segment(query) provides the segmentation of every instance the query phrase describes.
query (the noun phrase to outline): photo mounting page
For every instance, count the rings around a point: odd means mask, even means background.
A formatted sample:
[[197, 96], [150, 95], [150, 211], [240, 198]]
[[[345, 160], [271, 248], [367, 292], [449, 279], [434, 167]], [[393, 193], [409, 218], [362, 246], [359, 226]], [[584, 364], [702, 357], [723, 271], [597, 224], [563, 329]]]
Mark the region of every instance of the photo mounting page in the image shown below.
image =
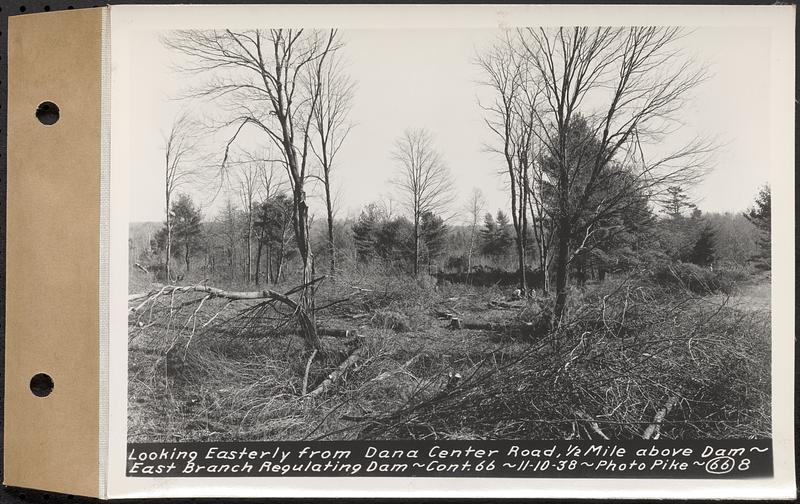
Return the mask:
[[107, 496], [592, 496], [707, 498], [793, 498], [793, 384], [793, 144], [794, 6], [271, 6], [115, 6], [110, 10], [111, 98], [111, 208], [112, 232]]

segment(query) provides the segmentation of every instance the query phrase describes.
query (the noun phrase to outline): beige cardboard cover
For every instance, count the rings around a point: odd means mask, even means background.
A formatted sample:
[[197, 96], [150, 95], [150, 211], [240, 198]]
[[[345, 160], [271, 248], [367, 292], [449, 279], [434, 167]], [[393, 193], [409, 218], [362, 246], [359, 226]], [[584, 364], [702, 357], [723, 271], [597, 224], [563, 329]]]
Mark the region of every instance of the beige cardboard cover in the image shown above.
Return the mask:
[[[102, 9], [90, 9], [9, 17], [7, 256], [5, 423], [5, 484], [9, 485], [99, 497], [99, 243], [101, 143], [101, 31]], [[55, 383], [52, 393], [44, 398], [34, 396], [30, 389], [31, 376], [41, 372], [49, 374]], [[44, 101], [54, 102], [60, 109], [60, 119], [53, 125], [45, 126], [34, 116], [38, 105]]]

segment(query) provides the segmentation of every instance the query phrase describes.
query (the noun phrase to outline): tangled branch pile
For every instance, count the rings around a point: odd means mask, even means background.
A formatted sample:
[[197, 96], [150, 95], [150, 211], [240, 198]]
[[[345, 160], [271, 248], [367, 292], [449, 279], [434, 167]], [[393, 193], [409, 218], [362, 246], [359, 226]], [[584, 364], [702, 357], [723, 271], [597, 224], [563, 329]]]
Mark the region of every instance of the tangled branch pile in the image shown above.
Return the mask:
[[[198, 330], [213, 330], [220, 327], [219, 323], [212, 325], [232, 303], [245, 302], [245, 308], [238, 308], [232, 316], [222, 317], [225, 331], [232, 331], [232, 336], [239, 336], [255, 331], [261, 335], [277, 333], [283, 328], [293, 323], [298, 327], [309, 347], [319, 349], [321, 345], [317, 331], [314, 312], [307, 311], [301, 302], [292, 299], [292, 295], [306, 296], [308, 291], [312, 292], [316, 284], [324, 280], [324, 276], [281, 293], [272, 290], [248, 291], [244, 292], [230, 291], [204, 285], [190, 285], [182, 286], [166, 285], [147, 293], [130, 295], [129, 302], [134, 304], [129, 309], [129, 321], [134, 329], [129, 332], [129, 339], [136, 337], [143, 329], [160, 326], [171, 339], [168, 351], [172, 349], [178, 341], [185, 339], [187, 349]], [[225, 303], [203, 321], [199, 319], [206, 314], [202, 310], [206, 302], [221, 301]]]
[[406, 405], [386, 415], [360, 419], [356, 426], [360, 438], [546, 439], [659, 438], [694, 438], [761, 437], [769, 435], [770, 351], [768, 314], [734, 310], [723, 304], [715, 306], [700, 297], [676, 296], [655, 288], [623, 283], [610, 292], [598, 292], [590, 299], [583, 299], [568, 323], [513, 358], [497, 359], [505, 352], [502, 348], [492, 353], [457, 383], [440, 377], [427, 382], [427, 393], [416, 394]]

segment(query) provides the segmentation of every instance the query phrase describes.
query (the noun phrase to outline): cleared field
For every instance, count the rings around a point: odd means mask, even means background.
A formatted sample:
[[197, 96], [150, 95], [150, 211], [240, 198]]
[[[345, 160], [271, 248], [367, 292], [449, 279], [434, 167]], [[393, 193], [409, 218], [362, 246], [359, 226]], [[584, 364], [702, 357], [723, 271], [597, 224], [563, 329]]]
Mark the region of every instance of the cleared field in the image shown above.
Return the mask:
[[[160, 303], [132, 316], [129, 361], [129, 440], [136, 441], [278, 440], [400, 438], [479, 439], [760, 437], [769, 435], [770, 360], [769, 313], [747, 300], [764, 287], [748, 286], [741, 297], [699, 296], [683, 291], [661, 289], [632, 279], [618, 279], [574, 292], [569, 321], [554, 332], [542, 331], [537, 322], [547, 317], [544, 300], [514, 300], [501, 290], [457, 285], [426, 286], [400, 279], [382, 278], [354, 287], [343, 280], [323, 282], [318, 294], [319, 327], [351, 331], [338, 337], [322, 335], [323, 350], [313, 356], [295, 328], [256, 301], [232, 303], [195, 294], [161, 298]], [[459, 330], [449, 319], [455, 316], [463, 323]]]

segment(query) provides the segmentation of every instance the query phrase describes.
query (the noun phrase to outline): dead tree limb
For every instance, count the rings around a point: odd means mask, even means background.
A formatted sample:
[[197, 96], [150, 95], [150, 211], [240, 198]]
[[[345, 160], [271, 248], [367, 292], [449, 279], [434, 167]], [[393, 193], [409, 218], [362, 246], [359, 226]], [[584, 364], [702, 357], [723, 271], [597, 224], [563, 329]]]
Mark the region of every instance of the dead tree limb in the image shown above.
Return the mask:
[[312, 362], [318, 351], [314, 349], [309, 358], [306, 365], [302, 387], [302, 395], [306, 395], [307, 391], [308, 379], [311, 366]]
[[671, 396], [663, 408], [657, 412], [652, 423], [646, 429], [642, 437], [644, 439], [659, 439], [661, 425], [665, 418], [678, 402], [678, 396]]
[[305, 288], [326, 278], [320, 277], [293, 289], [284, 294], [269, 289], [256, 291], [230, 291], [203, 285], [176, 286], [168, 285], [145, 294], [135, 294], [129, 296], [129, 303], [145, 299], [142, 303], [129, 309], [129, 312], [137, 312], [149, 303], [162, 296], [173, 296], [177, 294], [196, 293], [206, 294], [203, 300], [210, 298], [220, 298], [232, 301], [264, 301], [270, 303], [277, 302], [291, 309], [299, 324], [307, 345], [311, 348], [319, 350], [322, 346], [312, 317], [306, 311], [301, 304], [289, 297], [292, 294], [300, 292]]
[[597, 421], [593, 418], [584, 412], [580, 410], [576, 410], [575, 413], [578, 417], [588, 422], [591, 429], [604, 440], [609, 440], [605, 433], [601, 430]]
[[313, 398], [325, 392], [329, 388], [356, 362], [361, 359], [362, 354], [365, 350], [365, 347], [360, 347], [354, 351], [339, 365], [337, 369], [330, 373], [326, 379], [316, 388], [302, 397], [306, 398]]
[[425, 352], [417, 354], [393, 371], [384, 371], [370, 381], [380, 381], [393, 375], [402, 372], [406, 372], [408, 368], [418, 360], [424, 356], [428, 356]]

